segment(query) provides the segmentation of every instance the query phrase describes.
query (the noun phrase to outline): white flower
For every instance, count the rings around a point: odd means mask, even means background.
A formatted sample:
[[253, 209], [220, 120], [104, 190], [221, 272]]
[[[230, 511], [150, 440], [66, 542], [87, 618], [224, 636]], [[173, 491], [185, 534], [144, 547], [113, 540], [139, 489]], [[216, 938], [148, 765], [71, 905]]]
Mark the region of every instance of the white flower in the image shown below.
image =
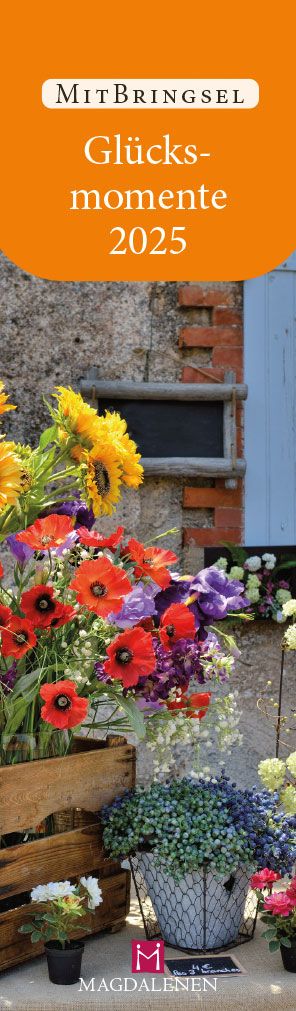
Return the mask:
[[258, 577], [254, 574], [249, 574], [247, 580], [247, 588], [250, 587], [259, 587], [260, 585], [260, 581]]
[[282, 605], [287, 602], [291, 599], [291, 594], [289, 590], [283, 588], [279, 588], [276, 592], [276, 598], [278, 602]]
[[80, 882], [85, 889], [88, 893], [88, 909], [94, 910], [103, 900], [102, 896], [102, 892], [99, 886], [97, 878], [90, 876], [86, 877], [84, 876], [80, 878]]
[[214, 568], [217, 568], [226, 572], [227, 570], [228, 563], [227, 558], [226, 558], [222, 556], [215, 562]]
[[241, 567], [236, 565], [231, 567], [229, 574], [230, 579], [233, 579], [241, 581], [244, 577], [244, 569]]
[[260, 595], [259, 593], [259, 589], [255, 587], [247, 587], [247, 596], [250, 603], [257, 603], [259, 599]]
[[264, 561], [266, 569], [271, 570], [275, 567], [276, 561], [276, 557], [274, 554], [270, 553], [267, 553], [263, 554], [262, 559]]
[[294, 599], [289, 599], [291, 600], [285, 602], [283, 606], [283, 613], [285, 618], [287, 618], [296, 615], [296, 600]]
[[62, 882], [50, 882], [45, 885], [40, 885], [32, 889], [31, 894], [31, 901], [44, 902], [61, 897], [70, 896], [75, 892], [76, 885], [71, 885], [69, 881]]
[[290, 625], [285, 632], [284, 639], [284, 647], [288, 649], [295, 650], [296, 650], [296, 625]]
[[286, 764], [288, 769], [293, 776], [296, 777], [296, 752], [294, 752], [290, 754], [286, 760]]
[[258, 556], [251, 556], [245, 560], [245, 567], [248, 571], [253, 572], [254, 572], [258, 571], [261, 567], [261, 558]]

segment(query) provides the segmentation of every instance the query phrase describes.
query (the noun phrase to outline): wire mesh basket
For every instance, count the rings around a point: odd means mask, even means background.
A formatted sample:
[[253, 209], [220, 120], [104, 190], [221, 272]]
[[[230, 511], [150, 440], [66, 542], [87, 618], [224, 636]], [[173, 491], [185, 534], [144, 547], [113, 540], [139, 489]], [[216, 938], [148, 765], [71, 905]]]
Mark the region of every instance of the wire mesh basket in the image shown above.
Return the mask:
[[226, 950], [251, 940], [255, 930], [258, 904], [256, 894], [248, 888], [249, 874], [243, 866], [223, 881], [204, 867], [198, 871], [187, 874], [177, 883], [161, 864], [157, 866], [153, 853], [139, 853], [130, 859], [131, 870], [145, 930], [146, 938], [151, 940], [161, 936], [168, 946], [190, 952], [209, 952]]

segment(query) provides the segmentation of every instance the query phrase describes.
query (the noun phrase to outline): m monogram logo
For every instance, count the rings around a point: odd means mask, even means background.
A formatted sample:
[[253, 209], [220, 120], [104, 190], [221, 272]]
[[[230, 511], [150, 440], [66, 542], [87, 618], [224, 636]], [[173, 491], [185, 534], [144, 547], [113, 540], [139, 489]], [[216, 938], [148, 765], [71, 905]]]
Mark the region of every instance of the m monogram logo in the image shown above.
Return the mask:
[[139, 972], [160, 973], [164, 973], [164, 942], [161, 940], [156, 942], [154, 941], [138, 941], [134, 940], [131, 942], [132, 948], [132, 972], [135, 973]]

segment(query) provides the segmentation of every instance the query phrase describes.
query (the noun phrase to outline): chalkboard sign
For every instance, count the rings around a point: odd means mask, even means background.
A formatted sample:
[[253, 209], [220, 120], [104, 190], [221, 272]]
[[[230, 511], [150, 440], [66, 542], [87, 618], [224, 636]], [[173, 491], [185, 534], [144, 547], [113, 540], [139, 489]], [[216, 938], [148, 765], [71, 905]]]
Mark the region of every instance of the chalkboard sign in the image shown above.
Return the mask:
[[231, 956], [223, 955], [218, 956], [200, 956], [189, 958], [168, 959], [165, 963], [171, 975], [176, 978], [187, 977], [200, 977], [219, 976], [223, 975], [228, 976], [242, 974], [243, 970], [235, 960]]
[[186, 457], [223, 458], [224, 451], [223, 440], [223, 401], [193, 401], [142, 399], [120, 399], [99, 397], [99, 412], [118, 410], [126, 421], [129, 434], [135, 441], [143, 457]]

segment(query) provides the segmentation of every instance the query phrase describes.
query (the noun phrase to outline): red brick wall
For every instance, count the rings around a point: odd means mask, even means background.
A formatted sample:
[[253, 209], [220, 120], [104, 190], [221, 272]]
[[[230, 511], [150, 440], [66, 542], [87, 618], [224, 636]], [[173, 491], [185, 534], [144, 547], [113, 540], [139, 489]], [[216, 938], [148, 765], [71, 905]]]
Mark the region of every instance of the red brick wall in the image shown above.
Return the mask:
[[[224, 380], [225, 371], [231, 369], [235, 372], [237, 382], [243, 382], [243, 330], [242, 285], [238, 283], [193, 283], [180, 285], [178, 291], [179, 306], [182, 310], [182, 324], [179, 335], [179, 345], [183, 353], [184, 364], [181, 377], [183, 382], [198, 383]], [[205, 481], [197, 479], [185, 487], [183, 494], [184, 525], [183, 532], [184, 547], [195, 544], [201, 548], [206, 546], [217, 545], [222, 541], [243, 542], [243, 482], [239, 478], [236, 488], [225, 488], [225, 481], [220, 479]], [[243, 456], [243, 405], [237, 404], [237, 456]], [[209, 353], [206, 366], [198, 364], [198, 353], [206, 349]], [[184, 314], [187, 321], [184, 326]]]

